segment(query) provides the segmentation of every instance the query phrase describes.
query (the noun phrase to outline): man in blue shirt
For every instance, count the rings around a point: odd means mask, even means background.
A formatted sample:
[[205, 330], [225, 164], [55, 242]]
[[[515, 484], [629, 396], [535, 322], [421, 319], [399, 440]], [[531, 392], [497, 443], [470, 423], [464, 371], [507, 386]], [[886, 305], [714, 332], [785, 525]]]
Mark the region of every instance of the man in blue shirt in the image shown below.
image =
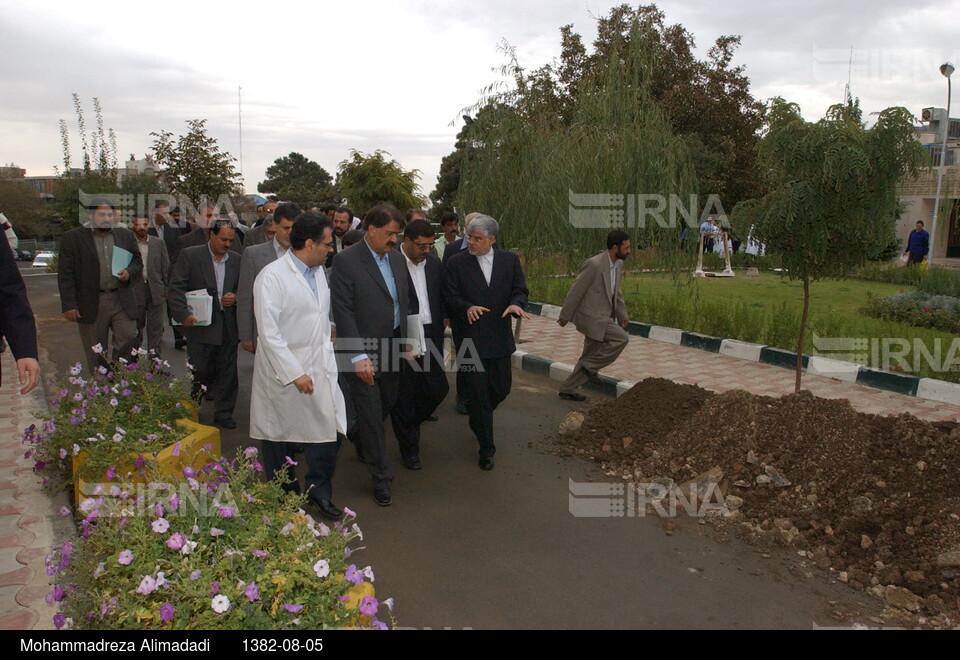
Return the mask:
[[904, 254], [909, 254], [907, 265], [924, 262], [926, 260], [929, 250], [929, 234], [924, 228], [924, 223], [921, 221], [917, 221], [914, 231], [909, 233], [907, 248]]

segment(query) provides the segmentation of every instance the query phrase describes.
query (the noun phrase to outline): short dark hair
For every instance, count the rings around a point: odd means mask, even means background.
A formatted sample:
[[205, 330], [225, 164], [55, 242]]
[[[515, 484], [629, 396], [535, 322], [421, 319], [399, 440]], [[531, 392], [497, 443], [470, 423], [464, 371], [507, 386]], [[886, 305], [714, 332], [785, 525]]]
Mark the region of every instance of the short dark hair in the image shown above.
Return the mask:
[[273, 216], [278, 225], [282, 219], [287, 219], [295, 221], [301, 216], [303, 212], [301, 207], [297, 204], [293, 202], [285, 202], [280, 204], [274, 209]]
[[344, 213], [348, 214], [349, 219], [352, 221], [354, 217], [353, 213], [349, 207], [341, 206], [335, 209], [335, 213]]
[[169, 201], [161, 199], [157, 199], [154, 203], [154, 208], [169, 207]]
[[355, 244], [363, 240], [363, 232], [359, 230], [350, 230], [345, 232], [341, 240], [342, 246], [345, 248]]
[[99, 207], [103, 206], [107, 206], [114, 210], [116, 209], [116, 205], [107, 197], [102, 196], [98, 196], [91, 199], [87, 206], [87, 211], [96, 211]]
[[338, 210], [336, 205], [328, 204], [321, 207], [320, 211], [325, 214], [331, 210], [336, 211]]
[[407, 210], [405, 217], [406, 222], [409, 223], [412, 221], [414, 215], [422, 215], [426, 218], [426, 213], [421, 209], [414, 209], [412, 208]]
[[625, 241], [629, 240], [629, 235], [625, 232], [621, 230], [613, 230], [607, 235], [606, 244], [608, 250], [616, 246], [620, 246]]
[[382, 204], [375, 206], [366, 212], [364, 219], [364, 228], [367, 229], [371, 226], [377, 228], [381, 228], [392, 222], [396, 222], [400, 224], [400, 229], [403, 230], [405, 223], [404, 217], [395, 207], [388, 205]]
[[921, 220], [917, 220], [915, 224], [920, 224], [921, 226], [925, 226], [923, 221]]
[[445, 211], [440, 218], [440, 225], [442, 226], [451, 222], [459, 223], [459, 219], [455, 211]]
[[209, 226], [209, 233], [216, 235], [219, 235], [221, 229], [226, 228], [236, 231], [236, 230], [232, 222], [229, 218], [221, 217], [211, 222]]
[[328, 217], [322, 213], [309, 211], [301, 214], [295, 220], [290, 236], [290, 244], [292, 249], [297, 250], [303, 249], [307, 240], [309, 239], [320, 243], [324, 235], [324, 228], [329, 229], [332, 235], [332, 223]]
[[174, 206], [170, 211], [171, 214], [176, 213], [181, 213], [181, 210], [179, 206]]
[[417, 238], [435, 238], [435, 231], [432, 225], [427, 220], [415, 220], [406, 225], [404, 233], [404, 239], [409, 238], [413, 240]]

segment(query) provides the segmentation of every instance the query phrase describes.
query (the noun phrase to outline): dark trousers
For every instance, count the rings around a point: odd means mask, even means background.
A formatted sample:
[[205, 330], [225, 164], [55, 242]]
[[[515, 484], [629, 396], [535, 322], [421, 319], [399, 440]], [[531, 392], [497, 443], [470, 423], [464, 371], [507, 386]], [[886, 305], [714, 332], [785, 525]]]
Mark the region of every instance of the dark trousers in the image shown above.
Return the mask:
[[511, 356], [499, 358], [480, 358], [482, 371], [472, 365], [463, 366], [464, 380], [467, 387], [466, 394], [468, 398], [469, 424], [479, 443], [479, 454], [481, 458], [492, 457], [495, 453], [493, 433], [493, 412], [497, 407], [510, 393], [512, 382]]
[[237, 350], [237, 343], [225, 341], [221, 345], [205, 344], [188, 337], [188, 356], [194, 368], [194, 385], [204, 385], [214, 400], [214, 420], [219, 421], [232, 418], [238, 395]]
[[413, 365], [406, 361], [401, 364], [401, 369], [397, 401], [390, 414], [395, 437], [397, 438], [402, 456], [407, 458], [419, 455], [420, 425], [433, 413], [449, 392], [449, 386], [441, 360], [429, 353], [415, 361]]
[[309, 498], [317, 500], [332, 500], [332, 480], [335, 470], [337, 457], [341, 443], [342, 437], [339, 433], [336, 442], [316, 443], [297, 443], [263, 440], [262, 445], [264, 468], [267, 478], [272, 480], [285, 465], [294, 481], [284, 486], [285, 490], [297, 493], [302, 492], [296, 474], [296, 468], [288, 463], [286, 458], [294, 459], [295, 448], [302, 448], [307, 462], [307, 470], [305, 476], [305, 483]]
[[346, 373], [345, 378], [350, 390], [357, 417], [356, 425], [349, 431], [351, 438], [357, 445], [371, 473], [374, 489], [389, 488], [394, 476], [393, 469], [388, 460], [385, 442], [384, 420], [396, 403], [400, 377], [398, 372], [386, 370], [376, 373], [373, 385], [367, 385], [353, 373]]

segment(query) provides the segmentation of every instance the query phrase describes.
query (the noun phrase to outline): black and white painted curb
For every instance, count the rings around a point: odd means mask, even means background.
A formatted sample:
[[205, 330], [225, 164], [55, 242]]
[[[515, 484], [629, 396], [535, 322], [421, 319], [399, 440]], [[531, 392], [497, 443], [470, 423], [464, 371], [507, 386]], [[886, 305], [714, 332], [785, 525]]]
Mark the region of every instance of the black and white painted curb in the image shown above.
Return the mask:
[[[960, 384], [929, 378], [925, 378], [865, 367], [859, 364], [804, 354], [802, 358], [806, 373], [939, 402], [960, 406]], [[724, 339], [676, 329], [631, 321], [626, 328], [629, 334], [645, 338], [703, 350], [755, 362], [791, 369], [795, 369], [796, 353], [782, 349], [731, 339]], [[572, 372], [573, 366], [535, 355], [519, 349], [513, 355], [513, 367], [534, 373], [539, 373], [561, 382]], [[588, 383], [586, 388], [610, 396], [618, 396], [632, 387], [634, 383], [601, 375], [598, 383]], [[526, 309], [528, 313], [554, 319], [558, 319], [561, 307], [545, 303], [528, 302]]]

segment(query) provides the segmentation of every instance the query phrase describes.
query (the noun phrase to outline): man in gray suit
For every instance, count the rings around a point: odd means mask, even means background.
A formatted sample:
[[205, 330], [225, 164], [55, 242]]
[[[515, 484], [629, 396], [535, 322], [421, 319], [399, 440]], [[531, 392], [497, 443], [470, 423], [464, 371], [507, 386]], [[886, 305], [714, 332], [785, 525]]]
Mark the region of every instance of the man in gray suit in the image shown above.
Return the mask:
[[143, 264], [143, 276], [139, 283], [137, 296], [140, 307], [137, 323], [137, 347], [141, 347], [146, 342], [147, 350], [159, 356], [161, 352], [161, 344], [164, 331], [164, 321], [166, 301], [166, 292], [170, 267], [170, 261], [165, 243], [161, 238], [148, 234], [149, 222], [147, 215], [134, 214], [133, 229]]
[[[63, 316], [66, 320], [77, 323], [89, 371], [93, 375], [99, 366], [109, 366], [106, 360], [109, 335], [113, 336], [113, 360], [121, 357], [128, 358], [136, 340], [136, 322], [138, 309], [135, 286], [141, 275], [142, 261], [133, 234], [123, 227], [115, 227], [115, 206], [108, 198], [93, 198], [88, 207], [89, 226], [75, 228], [65, 233], [61, 240], [58, 265], [58, 282]], [[122, 249], [131, 255], [129, 264], [115, 272], [113, 268], [114, 253]], [[100, 353], [93, 350], [96, 345], [103, 347]]]
[[272, 240], [276, 232], [276, 224], [273, 214], [263, 219], [262, 223], [248, 230], [244, 238], [244, 247], [245, 249], [253, 246], [269, 242]]
[[338, 363], [345, 376], [356, 409], [357, 423], [348, 431], [372, 475], [375, 502], [386, 507], [392, 503], [391, 484], [395, 473], [387, 458], [383, 422], [396, 402], [399, 383], [399, 361], [396, 357], [396, 344], [404, 334], [409, 305], [409, 279], [404, 259], [394, 248], [404, 225], [403, 215], [392, 206], [378, 205], [369, 210], [365, 218], [366, 234], [360, 242], [342, 251], [333, 262], [330, 285], [334, 319], [336, 324]]
[[630, 253], [630, 239], [624, 231], [614, 230], [609, 233], [606, 242], [607, 250], [585, 261], [566, 298], [557, 322], [562, 327], [572, 320], [578, 331], [584, 335], [584, 344], [582, 354], [570, 376], [561, 386], [559, 394], [561, 398], [581, 402], [587, 398], [575, 390], [590, 380], [596, 380], [598, 370], [614, 362], [627, 345], [629, 337], [625, 329], [628, 322], [627, 310], [621, 287], [623, 261]]
[[249, 246], [245, 249], [241, 265], [237, 295], [238, 333], [241, 347], [252, 354], [256, 352], [257, 327], [255, 322], [253, 293], [256, 277], [266, 265], [282, 257], [290, 247], [290, 235], [295, 219], [302, 211], [296, 203], [285, 202], [276, 207], [273, 220], [265, 220], [263, 224], [250, 232], [269, 227], [273, 235], [269, 242]]
[[[209, 228], [209, 241], [204, 245], [183, 248], [171, 272], [168, 296], [175, 321], [182, 323], [187, 340], [188, 356], [194, 368], [194, 396], [199, 398], [202, 385], [212, 393], [215, 405], [213, 424], [226, 429], [236, 428], [233, 413], [238, 394], [236, 293], [239, 279], [241, 256], [230, 249], [236, 238], [236, 232], [229, 220], [217, 220]], [[196, 326], [197, 319], [187, 305], [185, 293], [203, 288], [213, 297], [212, 316], [209, 325]]]

